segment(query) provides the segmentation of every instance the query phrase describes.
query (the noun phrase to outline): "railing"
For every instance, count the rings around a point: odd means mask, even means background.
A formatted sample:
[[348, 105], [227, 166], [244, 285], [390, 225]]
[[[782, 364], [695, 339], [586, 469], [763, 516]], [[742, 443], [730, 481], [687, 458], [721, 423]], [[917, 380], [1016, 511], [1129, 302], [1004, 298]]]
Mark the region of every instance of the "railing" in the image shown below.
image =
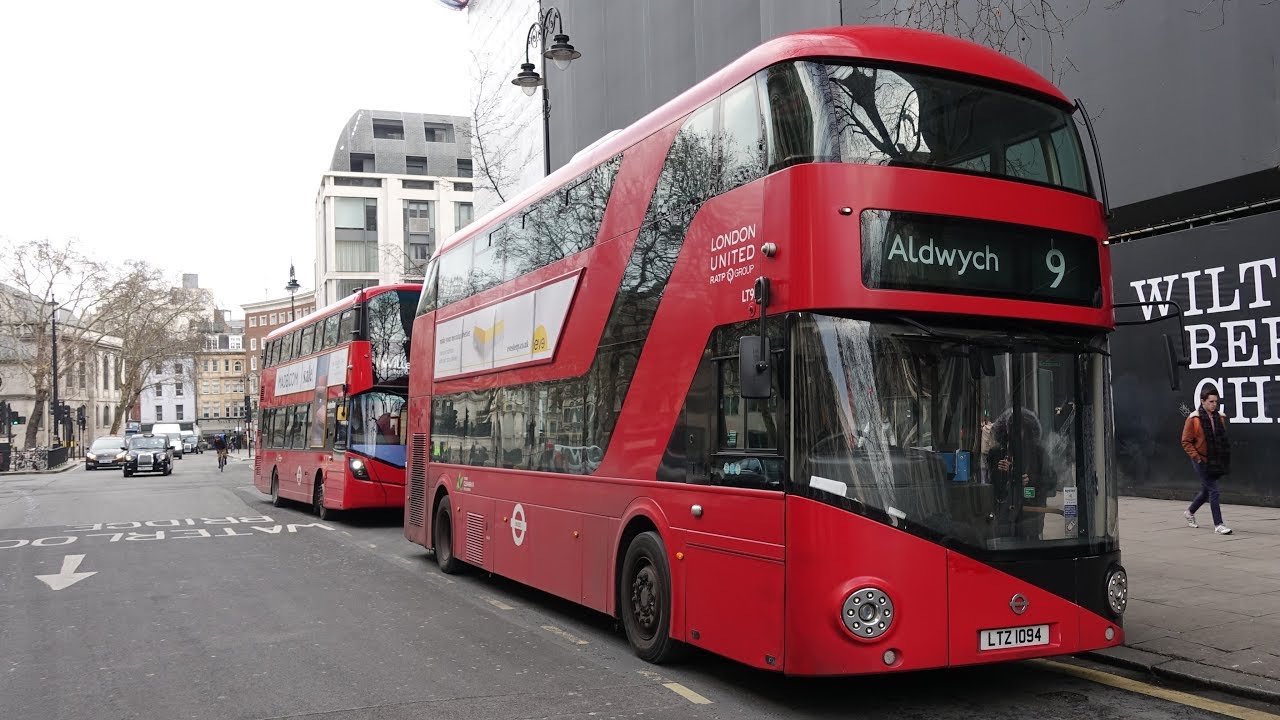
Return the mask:
[[59, 467], [65, 464], [68, 460], [69, 448], [64, 446], [49, 449], [47, 455], [46, 469], [50, 469]]

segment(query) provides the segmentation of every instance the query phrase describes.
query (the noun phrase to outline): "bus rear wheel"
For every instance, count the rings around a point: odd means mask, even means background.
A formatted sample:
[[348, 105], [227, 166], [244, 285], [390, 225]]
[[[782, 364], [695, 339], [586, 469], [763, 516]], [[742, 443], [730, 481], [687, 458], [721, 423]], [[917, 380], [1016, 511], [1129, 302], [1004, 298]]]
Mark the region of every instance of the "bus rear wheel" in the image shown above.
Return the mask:
[[618, 604], [627, 638], [637, 656], [648, 662], [659, 664], [675, 659], [679, 649], [679, 643], [671, 637], [671, 576], [665, 548], [659, 535], [650, 531], [638, 534], [631, 542], [624, 558]]
[[277, 473], [275, 469], [272, 470], [270, 493], [272, 506], [278, 508], [282, 507], [284, 502], [279, 493], [279, 482]]
[[447, 574], [457, 574], [461, 572], [464, 564], [453, 554], [452, 539], [453, 539], [451, 513], [448, 496], [444, 496], [438, 506], [432, 526], [436, 561], [441, 571]]

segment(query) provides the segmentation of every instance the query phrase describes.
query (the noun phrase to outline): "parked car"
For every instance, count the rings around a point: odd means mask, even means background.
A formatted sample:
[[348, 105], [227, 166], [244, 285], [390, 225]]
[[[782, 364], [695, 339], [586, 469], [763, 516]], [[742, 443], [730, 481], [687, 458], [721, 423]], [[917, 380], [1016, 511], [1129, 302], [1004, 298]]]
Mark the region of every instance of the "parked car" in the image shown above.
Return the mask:
[[171, 474], [173, 469], [173, 455], [167, 435], [139, 434], [130, 437], [124, 449], [123, 475], [129, 477], [136, 473], [157, 472], [167, 476]]
[[118, 469], [123, 465], [119, 457], [127, 440], [121, 436], [108, 436], [96, 438], [86, 452], [85, 465], [85, 470], [95, 470], [105, 468]]
[[201, 453], [204, 451], [200, 448], [199, 437], [192, 431], [185, 430], [180, 433], [183, 443], [183, 453]]

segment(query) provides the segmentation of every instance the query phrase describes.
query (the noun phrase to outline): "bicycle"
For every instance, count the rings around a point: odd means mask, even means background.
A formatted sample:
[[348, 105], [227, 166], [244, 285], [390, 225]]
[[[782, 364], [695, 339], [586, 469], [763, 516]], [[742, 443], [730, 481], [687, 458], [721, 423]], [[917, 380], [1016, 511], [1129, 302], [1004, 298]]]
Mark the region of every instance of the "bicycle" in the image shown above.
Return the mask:
[[227, 451], [224, 447], [217, 450], [218, 465], [220, 472], [223, 470], [227, 462]]

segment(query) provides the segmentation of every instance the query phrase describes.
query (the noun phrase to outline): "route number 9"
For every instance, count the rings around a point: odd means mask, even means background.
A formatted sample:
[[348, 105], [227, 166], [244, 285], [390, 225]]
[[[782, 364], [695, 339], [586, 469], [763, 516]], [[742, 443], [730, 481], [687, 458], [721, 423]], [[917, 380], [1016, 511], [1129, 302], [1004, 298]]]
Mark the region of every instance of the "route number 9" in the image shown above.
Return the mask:
[[1055, 289], [1060, 285], [1065, 275], [1065, 259], [1061, 250], [1053, 249], [1046, 254], [1045, 261], [1046, 265], [1050, 272], [1055, 273], [1057, 277], [1053, 281], [1049, 287]]

